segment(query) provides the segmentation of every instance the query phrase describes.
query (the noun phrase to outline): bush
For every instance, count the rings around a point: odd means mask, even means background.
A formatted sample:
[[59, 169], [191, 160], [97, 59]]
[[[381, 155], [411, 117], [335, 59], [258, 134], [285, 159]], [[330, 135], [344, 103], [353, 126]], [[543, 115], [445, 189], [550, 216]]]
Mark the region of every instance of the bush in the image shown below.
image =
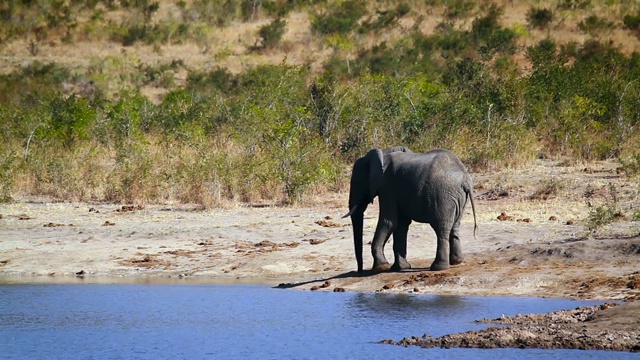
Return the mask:
[[595, 230], [616, 220], [626, 218], [619, 208], [618, 201], [618, 191], [613, 183], [608, 183], [608, 191], [603, 204], [598, 205], [594, 205], [590, 202], [586, 203], [590, 210], [587, 219], [587, 226], [589, 230]]
[[150, 132], [152, 124], [152, 119], [155, 119], [154, 105], [138, 91], [123, 92], [120, 97], [107, 106], [106, 111], [108, 121], [104, 124], [104, 128], [99, 129], [100, 138], [104, 144], [115, 144], [118, 148], [132, 141], [141, 141], [146, 133]]
[[483, 9], [486, 14], [473, 20], [472, 24], [471, 33], [472, 38], [478, 45], [489, 40], [496, 30], [502, 29], [499, 22], [500, 18], [504, 12], [504, 8], [493, 4]]
[[376, 16], [371, 16], [363, 22], [358, 30], [361, 33], [365, 33], [372, 31], [377, 33], [385, 29], [396, 25], [399, 19], [408, 14], [411, 10], [410, 6], [405, 3], [399, 3], [395, 9], [383, 10], [379, 10], [376, 12]]
[[364, 1], [360, 0], [345, 0], [335, 9], [322, 14], [312, 14], [311, 21], [311, 28], [314, 33], [325, 35], [336, 33], [342, 35], [346, 35], [355, 29], [358, 20], [366, 14], [366, 6]]
[[516, 49], [516, 43], [517, 35], [515, 31], [509, 29], [505, 29], [500, 26], [500, 18], [504, 12], [504, 8], [492, 4], [483, 10], [487, 13], [483, 16], [475, 19], [472, 23], [472, 27], [470, 33], [471, 38], [484, 58], [488, 60], [496, 53], [513, 54]]
[[72, 76], [71, 72], [68, 68], [52, 63], [43, 63], [35, 61], [8, 75], [0, 75], [0, 104], [10, 104], [14, 106], [28, 106], [32, 107], [40, 105], [41, 100], [51, 95], [60, 93], [64, 82], [71, 81]]
[[444, 16], [449, 19], [460, 19], [468, 17], [471, 14], [475, 7], [475, 1], [463, 0], [451, 0], [446, 2], [446, 7], [444, 12]]
[[285, 31], [286, 22], [280, 18], [276, 18], [268, 24], [261, 26], [258, 31], [258, 34], [260, 38], [260, 45], [253, 46], [254, 48], [265, 49], [269, 49], [275, 47], [280, 41]]
[[639, 13], [635, 15], [625, 15], [623, 19], [623, 23], [625, 28], [633, 31], [640, 32], [640, 13]]
[[552, 11], [546, 8], [530, 7], [526, 14], [526, 16], [528, 25], [532, 28], [540, 29], [544, 29], [548, 27], [552, 23], [554, 19], [554, 15]]
[[486, 44], [479, 49], [480, 53], [484, 55], [490, 59], [492, 55], [496, 53], [500, 53], [510, 55], [515, 53], [517, 49], [517, 45], [516, 42], [517, 38], [517, 34], [513, 30], [507, 29], [497, 29], [487, 41]]
[[580, 30], [589, 34], [592, 36], [596, 36], [600, 34], [600, 32], [604, 30], [608, 30], [614, 28], [614, 24], [613, 23], [595, 15], [590, 15], [585, 19], [579, 22], [578, 26]]
[[95, 122], [97, 115], [96, 110], [83, 98], [74, 95], [67, 98], [53, 97], [46, 103], [45, 108], [48, 114], [47, 126], [45, 131], [45, 137], [61, 142], [66, 148], [70, 148], [78, 141], [89, 139], [89, 127]]

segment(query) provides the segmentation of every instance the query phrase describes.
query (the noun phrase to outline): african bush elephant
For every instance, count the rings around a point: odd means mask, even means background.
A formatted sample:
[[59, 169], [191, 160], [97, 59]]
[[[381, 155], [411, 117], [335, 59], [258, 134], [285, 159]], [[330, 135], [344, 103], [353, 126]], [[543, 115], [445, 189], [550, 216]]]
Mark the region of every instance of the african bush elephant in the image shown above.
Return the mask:
[[379, 196], [380, 214], [372, 243], [373, 271], [383, 271], [389, 269], [389, 264], [385, 257], [383, 249], [391, 234], [395, 237], [393, 245], [395, 261], [391, 269], [399, 270], [412, 268], [406, 259], [408, 228], [412, 221], [430, 224], [437, 236], [437, 249], [435, 259], [431, 266], [431, 270], [443, 270], [462, 262], [462, 254], [459, 233], [460, 223], [468, 198], [471, 202], [474, 218], [474, 235], [477, 228], [472, 180], [459, 158], [448, 150], [438, 149], [422, 154], [414, 153], [403, 147], [397, 147], [384, 150], [374, 149], [354, 163], [351, 177], [349, 201], [349, 212], [342, 217], [351, 216], [354, 238], [355, 253], [359, 272], [363, 271], [362, 249], [363, 241], [363, 216], [368, 204], [373, 202], [375, 197]]

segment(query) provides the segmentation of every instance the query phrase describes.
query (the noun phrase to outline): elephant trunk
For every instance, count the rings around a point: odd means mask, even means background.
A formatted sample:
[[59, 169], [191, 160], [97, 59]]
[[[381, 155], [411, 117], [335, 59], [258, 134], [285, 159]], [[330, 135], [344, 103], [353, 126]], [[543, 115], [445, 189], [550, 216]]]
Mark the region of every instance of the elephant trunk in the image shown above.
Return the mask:
[[354, 243], [354, 247], [355, 255], [357, 263], [357, 268], [359, 273], [363, 271], [363, 223], [364, 211], [367, 207], [366, 203], [359, 206], [357, 205], [352, 207], [348, 213], [343, 216], [343, 218], [350, 216], [352, 224]]
[[361, 273], [363, 270], [363, 222], [364, 212], [358, 211], [351, 215], [352, 227], [353, 228], [354, 244], [355, 257], [356, 257], [358, 273]]

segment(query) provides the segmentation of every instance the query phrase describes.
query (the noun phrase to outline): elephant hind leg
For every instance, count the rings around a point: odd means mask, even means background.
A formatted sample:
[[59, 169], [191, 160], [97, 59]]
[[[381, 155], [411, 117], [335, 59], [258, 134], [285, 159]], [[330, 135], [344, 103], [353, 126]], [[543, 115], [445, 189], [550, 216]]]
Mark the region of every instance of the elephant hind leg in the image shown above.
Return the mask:
[[449, 237], [451, 233], [452, 228], [450, 224], [448, 226], [445, 224], [430, 224], [436, 233], [437, 239], [437, 243], [436, 256], [433, 262], [430, 267], [430, 271], [436, 271], [445, 270], [449, 268], [450, 264], [449, 252], [450, 248]]
[[454, 225], [451, 230], [449, 237], [449, 243], [450, 247], [449, 252], [449, 265], [457, 265], [463, 263], [462, 249], [461, 242], [459, 237], [459, 233], [460, 221], [458, 220]]

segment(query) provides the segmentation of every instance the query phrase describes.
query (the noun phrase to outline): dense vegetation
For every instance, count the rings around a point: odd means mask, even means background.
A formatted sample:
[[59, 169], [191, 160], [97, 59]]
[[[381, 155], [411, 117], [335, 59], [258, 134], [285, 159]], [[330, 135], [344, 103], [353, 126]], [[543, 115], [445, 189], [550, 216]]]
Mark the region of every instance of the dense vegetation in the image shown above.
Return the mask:
[[[313, 44], [332, 49], [317, 71], [308, 64], [269, 64], [247, 67], [236, 73], [221, 66], [203, 70], [172, 58], [160, 63], [143, 63], [127, 56], [92, 59], [90, 66], [81, 70], [57, 63], [30, 61], [0, 73], [0, 200], [9, 201], [16, 194], [46, 195], [65, 200], [93, 200], [121, 202], [192, 202], [213, 206], [230, 201], [297, 201], [310, 194], [344, 188], [350, 163], [369, 149], [402, 144], [419, 152], [442, 146], [457, 152], [472, 169], [526, 165], [540, 157], [568, 156], [576, 160], [619, 159], [630, 175], [640, 171], [640, 55], [602, 35], [615, 29], [629, 35], [630, 42], [640, 35], [640, 6], [633, 1], [565, 0], [538, 2], [527, 9], [526, 23], [504, 26], [505, 4], [460, 0], [342, 0], [226, 0], [222, 1], [82, 0], [13, 0], [0, 3], [0, 44], [27, 38], [29, 51], [35, 58], [46, 42], [81, 43], [101, 40], [126, 46], [148, 45], [160, 52], [163, 46], [193, 42], [208, 52], [205, 33], [237, 24], [261, 21], [249, 53], [285, 52], [294, 45], [283, 40], [291, 13], [308, 13]], [[586, 36], [583, 42], [565, 41], [552, 35], [569, 20]], [[139, 90], [150, 85], [167, 90], [159, 102], [151, 100]], [[433, 32], [426, 32], [421, 25], [430, 16], [440, 19]], [[614, 4], [616, 11], [603, 18], [601, 9]], [[164, 5], [180, 11], [159, 17]], [[175, 81], [179, 71], [188, 74], [184, 82]], [[576, 11], [585, 16], [568, 16]]]

